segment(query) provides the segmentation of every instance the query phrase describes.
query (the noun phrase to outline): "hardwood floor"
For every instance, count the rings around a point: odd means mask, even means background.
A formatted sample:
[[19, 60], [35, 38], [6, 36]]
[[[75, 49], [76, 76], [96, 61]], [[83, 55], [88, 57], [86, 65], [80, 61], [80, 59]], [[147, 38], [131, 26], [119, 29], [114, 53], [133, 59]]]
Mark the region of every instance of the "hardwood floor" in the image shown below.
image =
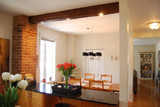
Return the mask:
[[159, 85], [155, 85], [157, 84], [152, 80], [138, 80], [138, 83], [137, 94], [134, 95], [134, 101], [133, 103], [129, 103], [128, 106], [129, 107], [160, 107], [160, 83]]

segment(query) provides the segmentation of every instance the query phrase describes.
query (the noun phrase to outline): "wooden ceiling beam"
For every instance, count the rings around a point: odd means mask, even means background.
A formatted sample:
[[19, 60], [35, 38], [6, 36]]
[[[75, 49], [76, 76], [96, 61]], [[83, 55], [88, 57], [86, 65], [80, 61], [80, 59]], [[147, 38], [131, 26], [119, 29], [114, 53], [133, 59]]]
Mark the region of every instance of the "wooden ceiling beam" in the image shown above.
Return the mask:
[[102, 12], [105, 15], [110, 14], [119, 13], [119, 3], [117, 2], [113, 3], [112, 3], [100, 5], [93, 6], [80, 8], [68, 10], [56, 12], [44, 14], [40, 15], [32, 16], [29, 17], [29, 22], [35, 24], [42, 22], [54, 21], [58, 21], [65, 20], [69, 18], [70, 19], [82, 18], [85, 17], [98, 16], [98, 14]]

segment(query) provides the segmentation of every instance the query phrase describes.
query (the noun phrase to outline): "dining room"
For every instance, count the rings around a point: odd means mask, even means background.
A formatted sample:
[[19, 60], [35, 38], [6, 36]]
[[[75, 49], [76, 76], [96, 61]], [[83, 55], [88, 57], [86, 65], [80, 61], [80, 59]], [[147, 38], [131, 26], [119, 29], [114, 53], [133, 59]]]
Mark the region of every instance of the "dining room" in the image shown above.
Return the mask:
[[[60, 64], [68, 62], [72, 60], [75, 65], [76, 63], [77, 69], [70, 77], [69, 82], [73, 85], [80, 85], [84, 88], [94, 89], [98, 90], [119, 92], [119, 13], [115, 13], [117, 14], [112, 14], [100, 16], [89, 17], [85, 18], [71, 19], [67, 19], [62, 21], [48, 22], [43, 22], [38, 24], [37, 47], [37, 55], [38, 59], [37, 72], [36, 80], [39, 82], [51, 84], [64, 81], [64, 77], [61, 72], [58, 72], [56, 66]], [[52, 50], [52, 48], [47, 48], [47, 44], [45, 49], [42, 45], [42, 41], [48, 42], [53, 42], [56, 44], [53, 52], [52, 52], [50, 57], [48, 53], [51, 52], [47, 50]], [[49, 73], [46, 76], [45, 73]], [[46, 50], [46, 54], [44, 51]], [[53, 59], [53, 61], [50, 60]]]

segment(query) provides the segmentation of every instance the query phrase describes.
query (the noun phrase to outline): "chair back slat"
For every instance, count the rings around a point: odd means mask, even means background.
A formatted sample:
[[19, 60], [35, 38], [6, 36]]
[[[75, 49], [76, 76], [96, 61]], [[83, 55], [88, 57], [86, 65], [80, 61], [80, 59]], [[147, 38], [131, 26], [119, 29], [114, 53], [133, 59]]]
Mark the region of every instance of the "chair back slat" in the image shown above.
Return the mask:
[[93, 80], [95, 80], [95, 74], [86, 73], [85, 76], [86, 81], [87, 80], [92, 79], [90, 78], [88, 79], [87, 76], [92, 77]]
[[[108, 75], [104, 74], [102, 75], [101, 76], [101, 81], [108, 82], [108, 83], [112, 83], [112, 75], [106, 74]], [[102, 78], [104, 78], [111, 78], [108, 80], [109, 79], [106, 80]]]
[[81, 79], [77, 78], [70, 78], [70, 84], [79, 83], [80, 83], [80, 87], [81, 85]]
[[91, 88], [96, 88], [98, 87], [94, 87], [95, 84], [99, 84], [97, 85], [101, 86], [97, 88], [103, 89], [104, 89], [104, 82], [100, 80], [89, 80], [89, 88], [93, 89]]

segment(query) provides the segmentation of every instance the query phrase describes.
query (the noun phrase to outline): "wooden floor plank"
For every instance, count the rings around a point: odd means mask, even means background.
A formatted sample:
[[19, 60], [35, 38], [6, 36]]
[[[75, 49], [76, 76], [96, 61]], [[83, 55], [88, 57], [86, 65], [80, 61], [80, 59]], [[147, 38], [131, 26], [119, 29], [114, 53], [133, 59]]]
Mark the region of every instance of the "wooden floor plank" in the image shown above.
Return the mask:
[[134, 95], [134, 101], [133, 103], [129, 103], [128, 106], [129, 107], [160, 107], [160, 84], [158, 85], [157, 86], [153, 80], [138, 80], [138, 85], [137, 94]]

